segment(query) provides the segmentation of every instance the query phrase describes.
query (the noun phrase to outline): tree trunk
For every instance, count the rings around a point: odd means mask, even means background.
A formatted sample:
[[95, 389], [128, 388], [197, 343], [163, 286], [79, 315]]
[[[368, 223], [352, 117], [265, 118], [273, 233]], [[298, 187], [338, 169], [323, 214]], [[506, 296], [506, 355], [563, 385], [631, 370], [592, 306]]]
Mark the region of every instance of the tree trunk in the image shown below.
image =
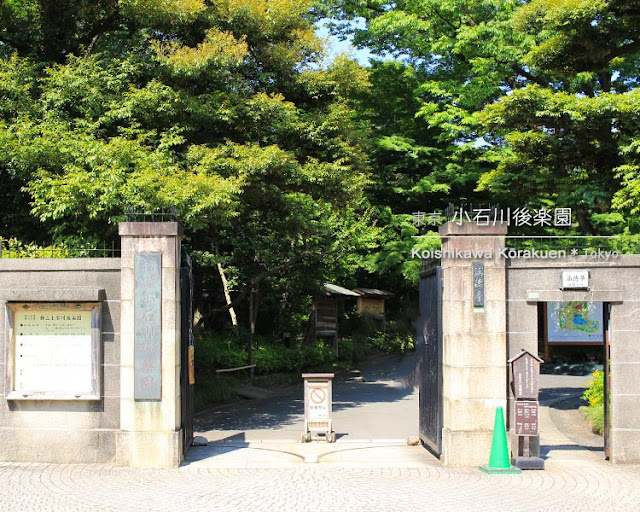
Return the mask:
[[[229, 305], [232, 303], [229, 291], [228, 282], [225, 275], [222, 265], [219, 263], [217, 263], [217, 267], [221, 278], [224, 293], [227, 305]], [[229, 307], [229, 312], [233, 326], [237, 326], [238, 324], [237, 316], [233, 307]]]
[[[256, 288], [252, 286], [251, 289], [249, 299], [249, 315], [250, 325], [248, 343], [247, 349], [248, 353], [248, 365], [254, 364], [253, 359], [253, 349], [255, 334], [255, 328], [257, 315], [256, 294]], [[250, 377], [253, 378], [256, 369], [252, 367], [250, 370]]]

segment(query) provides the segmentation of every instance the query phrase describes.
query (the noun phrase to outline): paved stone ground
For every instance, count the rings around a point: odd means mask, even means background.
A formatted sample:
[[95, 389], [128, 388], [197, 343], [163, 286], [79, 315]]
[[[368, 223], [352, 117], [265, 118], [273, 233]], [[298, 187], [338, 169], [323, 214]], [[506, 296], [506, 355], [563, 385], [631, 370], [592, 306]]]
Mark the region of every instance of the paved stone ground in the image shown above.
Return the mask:
[[0, 464], [0, 505], [3, 511], [141, 511], [305, 511], [506, 511], [639, 511], [640, 507], [640, 467], [613, 467], [602, 460], [580, 458], [548, 463], [546, 471], [530, 471], [514, 475], [486, 475], [473, 468], [462, 469], [446, 468], [432, 464], [417, 468], [351, 468], [333, 464], [301, 464], [278, 468], [249, 469], [193, 468], [187, 466], [173, 470], [144, 470], [95, 465]]
[[[338, 443], [287, 444], [277, 440], [263, 443], [232, 441], [192, 449], [188, 462], [180, 468], [161, 470], [122, 468], [104, 465], [16, 464], [0, 463], [0, 511], [5, 512], [83, 512], [278, 511], [366, 512], [385, 511], [496, 511], [616, 512], [640, 510], [640, 466], [617, 466], [605, 461], [601, 450], [593, 447], [586, 449], [565, 435], [553, 421], [554, 404], [578, 394], [584, 383], [568, 376], [561, 377], [544, 394], [544, 406], [539, 410], [546, 466], [544, 471], [531, 471], [508, 475], [487, 475], [474, 468], [445, 468], [422, 448], [389, 443], [344, 442]], [[304, 463], [305, 458], [312, 461], [315, 454], [319, 463]]]

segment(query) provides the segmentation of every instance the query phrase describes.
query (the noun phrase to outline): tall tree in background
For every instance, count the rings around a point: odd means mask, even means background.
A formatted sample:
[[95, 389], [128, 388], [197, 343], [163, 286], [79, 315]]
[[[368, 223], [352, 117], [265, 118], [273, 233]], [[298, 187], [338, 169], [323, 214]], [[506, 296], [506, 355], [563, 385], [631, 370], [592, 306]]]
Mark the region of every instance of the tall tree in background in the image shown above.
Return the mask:
[[[508, 207], [572, 207], [582, 233], [605, 233], [637, 228], [638, 168], [638, 78], [640, 2], [633, 0], [534, 0], [525, 3], [518, 0], [441, 0], [352, 2], [348, 0], [331, 3], [325, 12], [337, 19], [336, 29], [353, 33], [356, 44], [400, 57], [424, 77], [417, 96], [422, 103], [419, 113], [431, 128], [439, 131], [438, 139], [452, 145], [453, 158], [459, 157], [459, 174], [475, 179], [484, 165], [476, 190]], [[356, 28], [349, 21], [361, 16], [366, 22], [365, 29]], [[428, 183], [442, 183], [441, 174], [427, 179]], [[469, 153], [470, 146], [483, 151]]]
[[289, 0], [227, 0], [211, 3], [200, 0], [142, 0], [62, 1], [26, 0], [0, 2], [0, 189], [7, 200], [2, 202], [3, 236], [17, 236], [25, 240], [99, 240], [116, 236], [116, 223], [127, 209], [165, 210], [174, 206], [189, 230], [188, 246], [205, 272], [200, 275], [216, 306], [222, 296], [220, 272], [224, 273], [235, 306], [249, 296], [267, 295], [275, 311], [307, 308], [303, 295], [324, 279], [333, 278], [352, 271], [352, 253], [375, 244], [376, 228], [371, 227], [363, 190], [368, 179], [366, 156], [360, 141], [367, 138], [349, 97], [369, 86], [365, 71], [344, 58], [325, 68], [319, 67], [323, 47], [314, 34], [310, 2]]

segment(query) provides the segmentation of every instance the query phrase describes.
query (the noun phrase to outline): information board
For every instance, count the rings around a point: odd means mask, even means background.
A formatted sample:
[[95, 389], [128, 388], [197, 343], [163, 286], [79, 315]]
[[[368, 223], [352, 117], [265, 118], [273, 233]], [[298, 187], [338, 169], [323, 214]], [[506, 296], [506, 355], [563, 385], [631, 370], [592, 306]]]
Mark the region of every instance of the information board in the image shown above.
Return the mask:
[[13, 392], [24, 395], [39, 395], [43, 394], [66, 395], [78, 397], [95, 394], [92, 343], [92, 310], [46, 309], [16, 310], [13, 317], [14, 335], [14, 375]]
[[512, 362], [513, 393], [515, 397], [519, 399], [530, 398], [530, 399], [537, 398], [539, 390], [539, 362], [534, 356], [525, 351], [522, 355]]
[[515, 434], [521, 436], [534, 436], [538, 435], [539, 431], [538, 413], [539, 405], [537, 401], [515, 401]]
[[604, 342], [603, 317], [603, 307], [602, 302], [573, 301], [571, 302], [547, 302], [547, 333], [549, 342], [580, 343]]

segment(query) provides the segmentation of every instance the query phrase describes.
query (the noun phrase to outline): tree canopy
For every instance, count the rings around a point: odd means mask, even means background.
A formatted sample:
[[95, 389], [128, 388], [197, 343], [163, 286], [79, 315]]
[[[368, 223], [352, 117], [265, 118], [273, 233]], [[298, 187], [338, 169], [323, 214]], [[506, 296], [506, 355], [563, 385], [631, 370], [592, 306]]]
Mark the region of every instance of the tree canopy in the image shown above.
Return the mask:
[[[640, 57], [640, 0], [225, 0], [214, 2], [203, 0], [1, 0], [0, 7], [0, 227], [2, 236], [46, 243], [116, 239], [116, 224], [127, 210], [176, 210], [187, 228], [187, 244], [202, 270], [200, 286], [208, 294], [205, 318], [250, 296], [268, 308], [271, 328], [288, 330], [301, 325], [309, 295], [324, 279], [410, 292], [419, 268], [409, 255], [420, 231], [410, 213], [440, 211], [450, 203], [497, 204], [514, 208], [573, 208], [576, 232], [588, 234], [636, 233], [640, 227], [640, 95], [638, 88]], [[345, 56], [323, 61], [324, 43], [315, 34], [315, 22], [330, 16], [334, 31], [387, 58], [364, 67]]]
[[[421, 103], [416, 112], [436, 134], [436, 140], [448, 142], [450, 154], [445, 158], [447, 165], [459, 158], [458, 174], [476, 182], [475, 193], [484, 193], [493, 201], [513, 207], [572, 207], [582, 233], [604, 233], [637, 230], [638, 165], [637, 158], [638, 67], [640, 54], [640, 2], [624, 0], [487, 0], [353, 1], [329, 1], [325, 13], [334, 17], [334, 30], [352, 33], [356, 44], [399, 57], [420, 76], [421, 85], [415, 88], [415, 100]], [[447, 187], [451, 178], [434, 168], [427, 170], [422, 182]], [[365, 19], [364, 29], [349, 22], [357, 17]]]
[[[373, 245], [376, 234], [363, 191], [368, 180], [366, 155], [362, 144], [368, 129], [356, 117], [351, 96], [369, 87], [366, 71], [345, 57], [321, 67], [322, 43], [315, 35], [310, 1], [272, 0], [205, 2], [201, 0], [121, 0], [48, 2], [35, 0], [0, 3], [0, 157], [3, 234], [29, 240], [99, 240], [116, 237], [116, 224], [127, 210], [152, 211], [176, 209], [188, 232], [188, 245], [201, 266], [224, 271], [232, 288], [240, 297], [267, 277], [289, 274], [290, 280], [277, 291], [283, 302], [296, 300], [291, 283], [304, 295], [324, 280], [352, 272], [353, 252]], [[202, 286], [216, 297], [220, 289], [218, 271], [202, 272]]]

